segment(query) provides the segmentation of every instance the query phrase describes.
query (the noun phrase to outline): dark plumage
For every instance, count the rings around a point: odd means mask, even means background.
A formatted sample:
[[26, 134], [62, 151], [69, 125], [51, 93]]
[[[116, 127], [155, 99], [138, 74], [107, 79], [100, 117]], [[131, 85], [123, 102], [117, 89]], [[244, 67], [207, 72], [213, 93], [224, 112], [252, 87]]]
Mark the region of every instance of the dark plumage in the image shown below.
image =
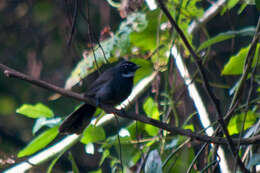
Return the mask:
[[[128, 61], [122, 61], [115, 66], [108, 69], [101, 74], [87, 89], [86, 96], [95, 98], [98, 106], [100, 102], [114, 106], [120, 103], [128, 97], [131, 92], [133, 85], [133, 79], [135, 71], [140, 67], [135, 64]], [[76, 111], [72, 112], [61, 124], [59, 129], [60, 133], [66, 133], [68, 134], [74, 133], [81, 134], [84, 129], [90, 122], [96, 110], [96, 107], [86, 103], [79, 107]]]

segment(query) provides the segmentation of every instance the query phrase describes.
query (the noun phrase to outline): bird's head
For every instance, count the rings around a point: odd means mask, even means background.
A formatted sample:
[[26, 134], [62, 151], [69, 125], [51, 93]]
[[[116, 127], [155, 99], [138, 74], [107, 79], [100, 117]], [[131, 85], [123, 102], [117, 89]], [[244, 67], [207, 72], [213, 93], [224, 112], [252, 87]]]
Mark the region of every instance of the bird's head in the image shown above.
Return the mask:
[[119, 71], [122, 75], [122, 76], [127, 78], [128, 77], [133, 77], [135, 72], [138, 68], [139, 68], [141, 67], [132, 62], [128, 61], [124, 61], [126, 60], [123, 61], [118, 64], [119, 70]]

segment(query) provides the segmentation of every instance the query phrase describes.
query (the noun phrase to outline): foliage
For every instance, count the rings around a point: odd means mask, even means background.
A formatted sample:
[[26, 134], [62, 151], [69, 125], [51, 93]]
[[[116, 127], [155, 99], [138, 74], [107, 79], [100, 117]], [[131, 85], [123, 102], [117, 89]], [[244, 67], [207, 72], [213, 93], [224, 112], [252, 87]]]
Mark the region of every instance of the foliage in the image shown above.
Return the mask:
[[[220, 117], [214, 117], [215, 113], [212, 102], [204, 92], [204, 88], [200, 86], [201, 76], [197, 75], [195, 63], [187, 47], [179, 35], [170, 23], [159, 7], [155, 10], [149, 10], [145, 4], [139, 9], [134, 9], [123, 19], [118, 24], [114, 24], [112, 30], [105, 39], [95, 39], [83, 44], [76, 42], [81, 31], [88, 30], [87, 37], [94, 37], [93, 30], [87, 23], [97, 16], [91, 14], [89, 19], [84, 21], [82, 16], [75, 18], [75, 45], [81, 46], [82, 58], [78, 61], [65, 80], [65, 89], [71, 89], [86, 77], [90, 76], [100, 68], [110, 63], [116, 63], [122, 58], [128, 59], [142, 67], [136, 73], [133, 85], [138, 86], [155, 74], [152, 84], [148, 83], [140, 94], [135, 95], [139, 99], [128, 108], [128, 110], [171, 125], [178, 124], [179, 128], [186, 129], [187, 133], [191, 132], [209, 135], [204, 132], [206, 128], [216, 127], [218, 123], [212, 122]], [[84, 131], [80, 138], [79, 142], [85, 146], [85, 153], [80, 153], [86, 157], [92, 157], [96, 159], [92, 171], [80, 164], [81, 156], [69, 151], [68, 158], [73, 172], [94, 172], [98, 173], [110, 168], [110, 172], [123, 172], [140, 170], [145, 173], [176, 172], [187, 172], [188, 168], [192, 172], [198, 172], [204, 169], [214, 169], [211, 163], [217, 163], [214, 148], [210, 144], [206, 150], [199, 152], [202, 142], [192, 141], [188, 137], [179, 135], [145, 123], [111, 118], [112, 120], [101, 121], [107, 115], [100, 109], [94, 114], [101, 117], [94, 118], [95, 123], [91, 123]], [[221, 112], [225, 113], [230, 111], [226, 105], [230, 105], [232, 99], [227, 90], [217, 86], [231, 86], [239, 82], [238, 76], [243, 74], [245, 60], [251, 46], [251, 41], [256, 31], [256, 23], [246, 23], [248, 18], [241, 20], [241, 24], [237, 24], [235, 29], [229, 27], [223, 21], [229, 14], [242, 14], [248, 7], [248, 2], [244, 0], [242, 4], [237, 0], [231, 0], [226, 3], [221, 10], [216, 12], [222, 23], [211, 17], [199, 29], [198, 33], [190, 34], [188, 31], [191, 23], [200, 19], [214, 3], [197, 0], [169, 0], [165, 5], [183, 32], [191, 47], [199, 53], [204, 61], [203, 68], [207, 72], [206, 77], [211, 89], [220, 101]], [[15, 112], [35, 121], [31, 131], [35, 137], [22, 149], [17, 153], [19, 158], [32, 155], [55, 144], [60, 141], [58, 130], [61, 120], [64, 116], [60, 110], [73, 105], [65, 104], [64, 98], [49, 103], [22, 104]], [[227, 122], [227, 129], [232, 137], [240, 136], [244, 138], [256, 135], [259, 131], [259, 70], [253, 73], [253, 68], [259, 64], [259, 53], [260, 45], [258, 42], [248, 78], [244, 85], [244, 90], [234, 108], [231, 119]], [[38, 56], [55, 57], [59, 60], [45, 58], [44, 70], [53, 65], [58, 69], [66, 58], [61, 59], [60, 49], [54, 49], [64, 42], [55, 25], [61, 27], [65, 24], [56, 23], [54, 19], [56, 15], [53, 3], [38, 1], [31, 9], [31, 17], [37, 27], [48, 25], [42, 33], [49, 32], [54, 36], [45, 40], [52, 40], [46, 47], [34, 48], [26, 48], [24, 54], [35, 51]], [[203, 98], [201, 104], [211, 116], [209, 127], [203, 127], [199, 121], [203, 121], [194, 100], [188, 96], [193, 94], [186, 90], [192, 86], [192, 82], [184, 84], [183, 80], [190, 77], [199, 89], [199, 97]], [[251, 168], [260, 163], [258, 153], [246, 154], [255, 149], [240, 146], [240, 151], [248, 162], [246, 166]], [[176, 46], [185, 64], [188, 75], [181, 78], [180, 71], [176, 57], [171, 54], [172, 46]], [[57, 154], [50, 164], [47, 173], [53, 172], [55, 164], [63, 164], [58, 161], [67, 154], [63, 154], [70, 148], [65, 148]], [[16, 103], [8, 97], [2, 97], [7, 99], [0, 100], [0, 105], [8, 105], [6, 109], [1, 108], [0, 113], [10, 112]], [[3, 47], [16, 41], [10, 39]], [[59, 101], [63, 104], [60, 109], [56, 105]], [[232, 15], [232, 19], [240, 20], [236, 15]], [[255, 1], [254, 5], [259, 8], [259, 3]], [[41, 98], [35, 98], [37, 102], [41, 102]], [[230, 149], [223, 144], [225, 151]], [[65, 22], [73, 22], [66, 18]], [[123, 7], [117, 9], [121, 12]], [[253, 84], [247, 81], [253, 80]], [[66, 165], [64, 169], [69, 169]], [[45, 39], [44, 35], [40, 38]]]
[[27, 156], [33, 154], [43, 148], [47, 146], [58, 134], [58, 126], [51, 128], [45, 131], [35, 138], [23, 149], [18, 153], [18, 157], [22, 157]]
[[257, 116], [253, 111], [249, 111], [249, 112], [238, 114], [240, 115], [235, 115], [230, 121], [228, 125], [228, 129], [231, 136], [232, 135], [240, 133], [242, 129], [243, 126], [245, 128], [242, 130], [247, 130], [249, 128], [254, 124], [255, 124], [257, 119]]
[[92, 125], [91, 125], [86, 128], [86, 129], [83, 133], [83, 138], [81, 140], [82, 143], [87, 144], [91, 142], [97, 142], [105, 139], [105, 133], [102, 127], [95, 127]]
[[17, 113], [22, 114], [28, 117], [32, 118], [36, 118], [45, 117], [49, 118], [53, 117], [54, 114], [53, 113], [51, 109], [50, 109], [46, 106], [40, 103], [37, 104], [33, 106], [34, 105], [31, 105], [25, 104], [21, 106], [21, 107], [16, 110]]
[[[250, 47], [250, 44], [248, 47], [244, 48], [243, 48], [235, 55], [230, 58], [228, 62], [225, 66], [223, 70], [222, 69], [222, 74], [225, 75], [237, 75], [242, 74], [245, 61], [247, 55]], [[252, 66], [255, 66], [255, 64], [260, 62], [260, 61], [256, 62], [257, 58], [259, 55], [259, 50], [260, 44], [258, 44], [256, 50]]]

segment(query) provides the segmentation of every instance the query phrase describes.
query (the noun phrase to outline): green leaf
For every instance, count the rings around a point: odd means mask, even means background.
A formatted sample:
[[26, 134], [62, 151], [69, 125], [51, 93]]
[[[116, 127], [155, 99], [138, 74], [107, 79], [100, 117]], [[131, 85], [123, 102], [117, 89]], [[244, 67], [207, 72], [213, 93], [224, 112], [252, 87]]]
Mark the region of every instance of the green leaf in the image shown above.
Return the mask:
[[[188, 33], [189, 26], [192, 21], [192, 20], [196, 21], [203, 15], [204, 11], [202, 7], [198, 5], [196, 4], [198, 4], [200, 0], [191, 0], [193, 1], [187, 0], [181, 0], [183, 1], [177, 0], [171, 0], [174, 1], [170, 3], [176, 4], [176, 9], [171, 10], [171, 14], [176, 17], [178, 17], [178, 23], [177, 23], [181, 29], [184, 33], [190, 44], [192, 45], [192, 35]], [[184, 44], [180, 37], [178, 37], [178, 42], [184, 45]], [[186, 48], [185, 53], [189, 54], [189, 50], [188, 52]], [[184, 46], [185, 48], [187, 47], [185, 46]]]
[[102, 156], [99, 163], [99, 166], [101, 166], [106, 158], [110, 155], [110, 151], [108, 150], [104, 150], [106, 151], [102, 152]]
[[[160, 117], [159, 111], [157, 105], [156, 101], [155, 103], [154, 101], [150, 96], [145, 102], [143, 105], [143, 108], [147, 116], [154, 119], [159, 120], [159, 115]], [[159, 130], [158, 128], [151, 125], [146, 124], [145, 127], [145, 131], [151, 136], [155, 136], [157, 135]]]
[[[240, 113], [242, 114], [239, 114], [233, 117], [230, 121], [228, 125], [228, 130], [230, 135], [238, 134], [241, 130], [245, 113]], [[244, 126], [244, 130], [246, 130], [252, 126], [256, 121], [257, 115], [252, 111], [248, 111], [246, 117], [246, 118]]]
[[[124, 142], [123, 140], [122, 142], [120, 137], [121, 144], [121, 153], [123, 164], [124, 165], [127, 167], [130, 167], [134, 166], [134, 163], [131, 161], [134, 156], [135, 156], [136, 152], [138, 152], [134, 146], [133, 148], [133, 144], [128, 144], [124, 143]], [[117, 145], [115, 145], [115, 147], [117, 152], [117, 156], [119, 159], [120, 152], [120, 148], [119, 144]], [[129, 143], [130, 140], [128, 138], [128, 143]], [[111, 154], [112, 156], [112, 153]]]
[[[243, 70], [244, 62], [250, 48], [250, 44], [248, 47], [244, 48], [243, 48], [235, 55], [230, 58], [228, 62], [224, 67], [224, 68], [221, 73], [223, 75], [237, 75], [242, 74]], [[256, 60], [259, 53], [259, 48], [260, 44], [257, 44], [256, 51], [255, 53], [253, 62], [252, 66], [254, 66], [256, 64]]]
[[138, 122], [132, 122], [127, 128], [129, 132], [132, 139], [136, 139], [139, 133], [141, 133], [144, 129], [145, 124], [137, 121]]
[[235, 37], [236, 36], [250, 36], [254, 35], [255, 31], [255, 27], [251, 26], [253, 27], [248, 27], [244, 29], [237, 31], [230, 31], [218, 34], [218, 35], [213, 37], [206, 41], [201, 44], [197, 51], [199, 52], [200, 51], [203, 49], [204, 49], [214, 44], [230, 39]]
[[30, 155], [38, 151], [48, 145], [58, 134], [58, 126], [56, 126], [54, 127], [49, 129], [42, 133], [34, 139], [23, 149], [18, 153], [18, 158]]
[[161, 158], [158, 151], [156, 150], [152, 150], [149, 154], [145, 164], [145, 173], [160, 173], [164, 172], [162, 170], [162, 163]]
[[102, 173], [102, 169], [98, 169], [98, 170], [88, 172], [91, 173]]
[[158, 120], [159, 118], [159, 111], [157, 105], [157, 103], [150, 97], [148, 97], [145, 102], [143, 106], [143, 108], [146, 114], [150, 117]]
[[72, 167], [72, 172], [75, 173], [79, 173], [79, 170], [75, 160], [72, 154], [71, 153], [70, 151], [69, 154], [68, 159], [70, 160]]
[[83, 133], [83, 137], [81, 138], [81, 142], [85, 144], [92, 143], [90, 142], [94, 143], [95, 142], [104, 140], [106, 137], [105, 132], [103, 128], [98, 126], [95, 127], [94, 125], [89, 125]]
[[[147, 50], [152, 50], [156, 48], [156, 33], [159, 24], [157, 19], [158, 19], [159, 14], [159, 10], [153, 10], [155, 11], [150, 11], [147, 13], [147, 17], [146, 17], [144, 16], [143, 22], [145, 27], [144, 27], [145, 29], [138, 32], [132, 32], [130, 35], [130, 42], [134, 45], [146, 51]], [[148, 22], [148, 26], [147, 24]], [[146, 19], [147, 18], [147, 21]]]
[[231, 9], [241, 0], [228, 0], [227, 3], [226, 7], [229, 9]]
[[145, 126], [145, 131], [151, 136], [157, 136], [159, 131], [159, 129], [157, 127], [147, 124]]
[[132, 57], [131, 62], [137, 63], [136, 64], [142, 67], [138, 69], [135, 74], [134, 79], [134, 84], [138, 83], [139, 81], [149, 75], [153, 72], [153, 64], [149, 61], [144, 59], [138, 58], [133, 58]]
[[238, 15], [240, 15], [244, 10], [247, 6], [247, 3], [243, 3], [240, 7], [240, 9], [238, 11]]
[[188, 129], [194, 132], [194, 126], [192, 124], [188, 124], [184, 126], [184, 129]]
[[141, 150], [143, 151], [136, 151], [132, 157], [131, 160], [131, 162], [135, 165], [140, 159], [141, 158], [144, 151], [144, 149]]
[[222, 15], [228, 10], [232, 9], [234, 6], [240, 2], [240, 0], [228, 0], [226, 4], [223, 9], [222, 8], [221, 15]]
[[32, 118], [36, 118], [45, 117], [50, 118], [54, 116], [54, 114], [51, 109], [44, 105], [40, 103], [39, 103], [35, 105], [24, 104], [19, 108], [15, 112], [26, 116]]

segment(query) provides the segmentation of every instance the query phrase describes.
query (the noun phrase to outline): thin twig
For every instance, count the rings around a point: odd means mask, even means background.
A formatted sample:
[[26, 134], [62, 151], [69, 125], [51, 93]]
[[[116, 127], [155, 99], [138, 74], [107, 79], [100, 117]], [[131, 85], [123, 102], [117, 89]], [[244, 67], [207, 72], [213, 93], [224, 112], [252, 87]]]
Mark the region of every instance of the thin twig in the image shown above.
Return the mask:
[[192, 170], [193, 166], [199, 157], [202, 152], [206, 147], [208, 144], [206, 143], [204, 143], [202, 147], [200, 149], [196, 154], [191, 163], [187, 171], [185, 172], [190, 173]]
[[236, 147], [235, 148], [234, 143], [231, 138], [227, 129], [221, 113], [220, 108], [219, 102], [211, 90], [206, 77], [203, 66], [202, 65], [201, 60], [197, 54], [195, 52], [182, 31], [173, 18], [166, 7], [163, 2], [163, 0], [157, 0], [161, 9], [164, 13], [170, 22], [173, 27], [174, 25], [174, 27], [180, 36], [182, 40], [194, 59], [197, 67], [197, 69], [202, 79], [202, 83], [206, 93], [208, 96], [212, 104], [215, 109], [222, 132], [226, 135], [226, 138], [228, 142], [228, 145], [231, 151], [232, 155], [236, 158], [237, 158], [237, 162], [243, 172], [249, 172], [243, 163], [238, 155], [238, 151]]
[[[119, 152], [120, 164], [122, 171], [122, 173], [124, 172], [123, 166], [122, 155], [122, 148], [120, 138], [119, 132], [117, 135], [119, 147]], [[119, 126], [119, 121], [117, 115], [114, 115], [116, 120], [117, 125]]]
[[73, 35], [75, 32], [75, 28], [77, 20], [78, 10], [78, 0], [73, 1], [74, 3], [74, 7], [73, 11], [72, 22], [71, 29], [68, 41], [67, 40], [67, 45], [70, 45], [72, 41]]

